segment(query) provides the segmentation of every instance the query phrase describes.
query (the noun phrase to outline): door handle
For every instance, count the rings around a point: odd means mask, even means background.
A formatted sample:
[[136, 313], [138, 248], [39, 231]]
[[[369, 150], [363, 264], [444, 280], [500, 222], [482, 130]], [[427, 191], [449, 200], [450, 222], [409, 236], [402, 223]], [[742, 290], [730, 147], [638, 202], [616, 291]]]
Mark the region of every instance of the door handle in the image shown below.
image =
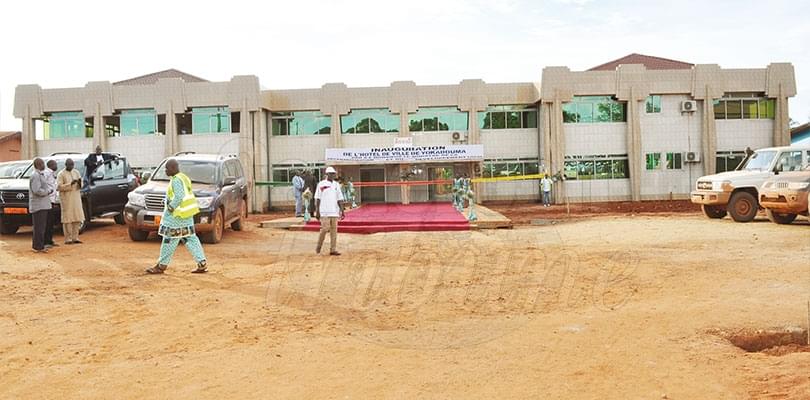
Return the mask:
[[128, 189], [129, 187], [129, 185], [127, 184], [120, 184], [116, 186], [120, 189]]

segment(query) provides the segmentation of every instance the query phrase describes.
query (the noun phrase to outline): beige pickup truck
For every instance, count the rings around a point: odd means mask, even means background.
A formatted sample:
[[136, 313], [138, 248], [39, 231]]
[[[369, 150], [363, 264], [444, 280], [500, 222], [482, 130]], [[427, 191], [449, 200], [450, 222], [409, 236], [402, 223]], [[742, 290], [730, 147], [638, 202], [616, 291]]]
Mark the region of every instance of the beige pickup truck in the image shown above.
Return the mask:
[[788, 224], [794, 221], [798, 215], [810, 216], [808, 209], [808, 203], [810, 203], [810, 166], [806, 166], [804, 170], [798, 171], [783, 172], [764, 183], [760, 190], [760, 204], [765, 209], [769, 219], [778, 224]]
[[697, 180], [695, 190], [691, 192], [690, 198], [693, 203], [700, 204], [705, 215], [710, 218], [724, 218], [728, 212], [735, 222], [748, 222], [754, 219], [759, 209], [760, 189], [765, 182], [780, 174], [802, 170], [810, 164], [810, 146], [789, 147], [760, 148], [743, 161], [735, 170], [701, 177]]

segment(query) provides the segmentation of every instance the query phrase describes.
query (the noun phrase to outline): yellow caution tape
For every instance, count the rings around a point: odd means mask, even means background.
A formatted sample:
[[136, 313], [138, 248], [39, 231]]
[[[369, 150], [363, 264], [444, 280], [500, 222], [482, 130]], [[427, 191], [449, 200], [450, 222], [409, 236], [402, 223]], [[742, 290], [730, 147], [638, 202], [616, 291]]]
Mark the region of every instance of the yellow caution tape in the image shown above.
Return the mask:
[[476, 183], [477, 182], [495, 182], [504, 181], [527, 180], [539, 180], [545, 175], [541, 174], [534, 174], [532, 175], [505, 176], [503, 177], [481, 178], [473, 178], [472, 182]]

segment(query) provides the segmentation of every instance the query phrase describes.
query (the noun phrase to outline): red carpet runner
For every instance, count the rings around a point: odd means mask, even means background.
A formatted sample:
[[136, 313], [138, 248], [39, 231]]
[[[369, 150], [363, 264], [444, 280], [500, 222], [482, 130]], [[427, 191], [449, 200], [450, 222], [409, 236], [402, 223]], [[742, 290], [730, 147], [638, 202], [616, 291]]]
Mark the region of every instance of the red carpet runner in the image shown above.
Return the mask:
[[[466, 217], [453, 208], [451, 203], [417, 203], [409, 205], [391, 204], [370, 204], [364, 205], [357, 209], [347, 212], [345, 219], [338, 223], [338, 232], [343, 233], [356, 233], [367, 234], [381, 232], [410, 231], [451, 231], [470, 230], [469, 224]], [[317, 231], [321, 228], [319, 221], [312, 219], [303, 229], [307, 231]]]

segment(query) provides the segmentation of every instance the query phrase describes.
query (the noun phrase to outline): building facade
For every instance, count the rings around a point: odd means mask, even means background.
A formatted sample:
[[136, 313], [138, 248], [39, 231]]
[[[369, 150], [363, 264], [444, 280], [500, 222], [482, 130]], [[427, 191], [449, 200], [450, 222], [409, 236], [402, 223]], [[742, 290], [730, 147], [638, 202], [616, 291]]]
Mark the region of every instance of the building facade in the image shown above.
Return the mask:
[[21, 132], [0, 132], [0, 162], [21, 160]]
[[[634, 54], [585, 71], [572, 71], [566, 67], [544, 67], [539, 82], [493, 83], [469, 79], [453, 85], [418, 85], [410, 81], [397, 81], [386, 87], [351, 88], [341, 83], [328, 83], [317, 89], [261, 90], [257, 76], [236, 76], [227, 82], [210, 82], [172, 69], [120, 82], [91, 82], [80, 88], [44, 89], [37, 85], [18, 85], [13, 114], [23, 120], [22, 151], [24, 158], [60, 151], [88, 151], [98, 144], [106, 150], [125, 154], [135, 167], [152, 168], [165, 157], [180, 151], [237, 154], [252, 182], [288, 182], [296, 169], [309, 168], [317, 172], [325, 166], [326, 149], [389, 147], [402, 138], [414, 146], [444, 146], [452, 144], [482, 144], [484, 160], [472, 162], [381, 163], [338, 165], [340, 174], [357, 182], [443, 179], [459, 174], [481, 177], [502, 177], [545, 172], [568, 178], [554, 190], [555, 201], [655, 200], [687, 198], [696, 177], [736, 167], [745, 149], [789, 144], [788, 99], [796, 94], [793, 65], [775, 62], [764, 68], [723, 69], [716, 65], [698, 65]], [[447, 199], [447, 190], [439, 185], [360, 188], [360, 201], [430, 201]], [[537, 180], [476, 183], [478, 201], [539, 199]], [[256, 211], [293, 202], [291, 188], [279, 185], [252, 185], [251, 208]]]

